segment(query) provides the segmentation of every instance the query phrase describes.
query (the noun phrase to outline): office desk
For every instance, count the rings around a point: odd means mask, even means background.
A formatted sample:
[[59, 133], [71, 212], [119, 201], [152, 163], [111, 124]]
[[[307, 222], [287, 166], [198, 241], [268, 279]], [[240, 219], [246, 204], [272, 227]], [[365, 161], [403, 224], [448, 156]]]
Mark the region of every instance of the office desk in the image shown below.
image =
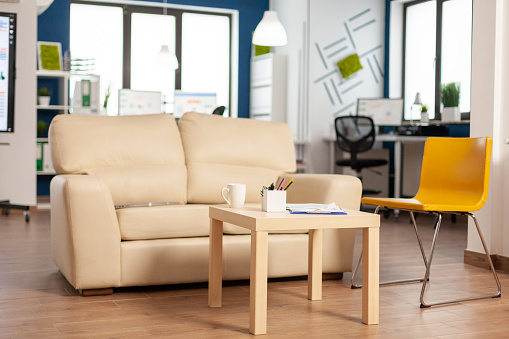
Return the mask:
[[[401, 197], [402, 159], [402, 143], [419, 142], [425, 142], [428, 136], [411, 136], [391, 134], [381, 134], [376, 136], [376, 141], [387, 142], [395, 142], [394, 153], [394, 160], [393, 158], [394, 166], [394, 197], [397, 198]], [[329, 142], [330, 164], [329, 162], [330, 173], [334, 173], [335, 165], [335, 151], [336, 137], [325, 137], [325, 141]]]

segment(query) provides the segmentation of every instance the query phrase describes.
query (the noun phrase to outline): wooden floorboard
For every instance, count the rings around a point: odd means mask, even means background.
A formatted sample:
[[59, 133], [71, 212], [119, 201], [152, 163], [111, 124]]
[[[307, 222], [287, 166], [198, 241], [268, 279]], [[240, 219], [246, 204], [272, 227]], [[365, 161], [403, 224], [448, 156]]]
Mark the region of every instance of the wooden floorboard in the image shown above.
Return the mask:
[[[13, 212], [10, 216], [0, 215], [0, 338], [51, 338], [56, 337], [75, 338], [155, 338], [249, 338], [249, 285], [247, 281], [226, 282], [223, 291], [223, 307], [211, 309], [207, 306], [207, 284], [195, 284], [115, 289], [113, 295], [83, 297], [67, 283], [54, 264], [51, 257], [49, 211], [41, 211], [32, 215], [31, 223], [25, 223], [22, 213]], [[311, 301], [307, 300], [307, 281], [303, 278], [271, 280], [268, 286], [267, 338], [507, 338], [509, 331], [509, 300], [504, 293], [509, 287], [509, 274], [499, 272], [503, 293], [501, 298], [484, 300], [425, 309], [419, 309], [420, 284], [380, 287], [380, 325], [366, 326], [361, 323], [361, 289], [351, 290], [349, 283], [352, 273], [345, 273], [342, 280], [327, 280], [323, 282], [323, 301]], [[446, 218], [443, 223], [431, 273], [430, 289], [426, 296], [431, 301], [442, 298], [449, 299], [471, 293], [490, 293], [496, 289], [491, 273], [487, 270], [462, 263], [467, 237], [467, 220], [459, 216], [456, 224]], [[424, 273], [422, 258], [408, 217], [403, 214], [396, 223], [392, 216], [382, 220], [380, 280], [410, 277], [421, 277]], [[428, 252], [433, 235], [432, 219], [424, 214], [417, 219], [426, 251]], [[360, 253], [360, 231], [356, 240], [355, 254]]]

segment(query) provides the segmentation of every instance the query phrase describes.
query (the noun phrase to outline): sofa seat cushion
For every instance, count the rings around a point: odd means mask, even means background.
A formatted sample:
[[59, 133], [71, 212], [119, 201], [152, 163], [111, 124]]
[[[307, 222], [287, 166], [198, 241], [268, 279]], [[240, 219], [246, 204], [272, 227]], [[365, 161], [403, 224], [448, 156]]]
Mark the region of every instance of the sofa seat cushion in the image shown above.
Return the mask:
[[187, 205], [177, 205], [127, 208], [117, 209], [117, 214], [121, 236], [121, 240], [141, 240], [190, 237], [208, 236], [210, 232], [210, 224], [208, 214], [208, 205], [197, 205], [189, 204]]
[[[195, 204], [189, 204], [185, 205], [176, 205], [144, 207], [123, 208], [116, 211], [122, 240], [139, 240], [162, 239], [193, 237], [204, 237], [209, 236], [210, 232], [209, 205]], [[251, 233], [250, 230], [228, 223], [223, 223], [223, 233], [231, 235], [246, 235]], [[284, 231], [270, 232], [275, 234], [284, 233], [307, 233], [307, 230], [297, 230], [295, 231]], [[260, 207], [260, 203], [248, 203], [244, 206], [256, 207]]]

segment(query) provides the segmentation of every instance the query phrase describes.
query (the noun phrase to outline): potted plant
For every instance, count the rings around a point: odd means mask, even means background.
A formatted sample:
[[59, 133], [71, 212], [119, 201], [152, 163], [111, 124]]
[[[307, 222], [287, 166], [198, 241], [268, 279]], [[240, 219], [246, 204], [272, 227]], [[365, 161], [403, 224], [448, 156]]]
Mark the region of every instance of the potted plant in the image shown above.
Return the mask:
[[105, 96], [103, 104], [102, 112], [103, 114], [107, 114], [107, 107], [108, 103], [111, 93], [111, 83], [106, 90], [105, 92]]
[[42, 138], [46, 137], [46, 130], [47, 124], [45, 121], [39, 120], [37, 123], [37, 136], [38, 138]]
[[442, 121], [460, 121], [461, 117], [459, 108], [460, 90], [460, 83], [450, 82], [452, 83], [444, 84], [440, 84], [441, 100], [444, 107], [442, 113]]
[[425, 104], [421, 106], [421, 122], [425, 123], [429, 122], [428, 110], [427, 105], [426, 106]]
[[49, 106], [50, 101], [51, 97], [51, 92], [45, 87], [41, 87], [38, 92], [38, 102], [40, 106]]

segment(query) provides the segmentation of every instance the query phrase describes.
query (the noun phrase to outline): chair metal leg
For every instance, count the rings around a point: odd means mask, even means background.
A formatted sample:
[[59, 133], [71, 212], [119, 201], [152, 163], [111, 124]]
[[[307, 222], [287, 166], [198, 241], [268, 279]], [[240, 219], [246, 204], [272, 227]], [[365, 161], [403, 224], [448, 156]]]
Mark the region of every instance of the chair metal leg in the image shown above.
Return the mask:
[[[418, 230], [413, 212], [409, 211], [419, 245], [425, 266], [427, 265], [427, 261], [425, 253], [420, 236]], [[423, 282], [423, 278], [416, 278], [414, 279], [408, 279], [388, 281], [384, 282], [380, 282], [379, 285], [403, 284], [410, 283], [419, 282]], [[361, 288], [362, 284], [355, 284], [355, 278], [362, 259], [362, 252], [352, 274], [351, 285], [351, 289]], [[379, 209], [383, 206], [377, 206], [377, 207], [374, 213], [378, 215]]]
[[448, 300], [439, 302], [429, 303], [424, 303], [424, 295], [426, 287], [427, 281], [429, 278], [431, 265], [434, 251], [440, 227], [442, 213], [438, 213], [439, 217], [437, 219], [435, 223], [435, 232], [431, 248], [431, 252], [430, 256], [429, 261], [426, 266], [426, 270], [425, 279], [424, 279], [420, 297], [421, 308], [425, 308], [433, 306], [468, 301], [483, 299], [501, 297], [501, 286], [499, 281], [498, 276], [495, 270], [490, 256], [489, 251], [486, 245], [479, 226], [475, 217], [472, 213], [464, 213], [471, 217], [474, 222], [476, 226], [477, 231], [480, 237], [485, 253], [498, 288], [498, 291], [494, 294], [485, 295], [481, 296]]

